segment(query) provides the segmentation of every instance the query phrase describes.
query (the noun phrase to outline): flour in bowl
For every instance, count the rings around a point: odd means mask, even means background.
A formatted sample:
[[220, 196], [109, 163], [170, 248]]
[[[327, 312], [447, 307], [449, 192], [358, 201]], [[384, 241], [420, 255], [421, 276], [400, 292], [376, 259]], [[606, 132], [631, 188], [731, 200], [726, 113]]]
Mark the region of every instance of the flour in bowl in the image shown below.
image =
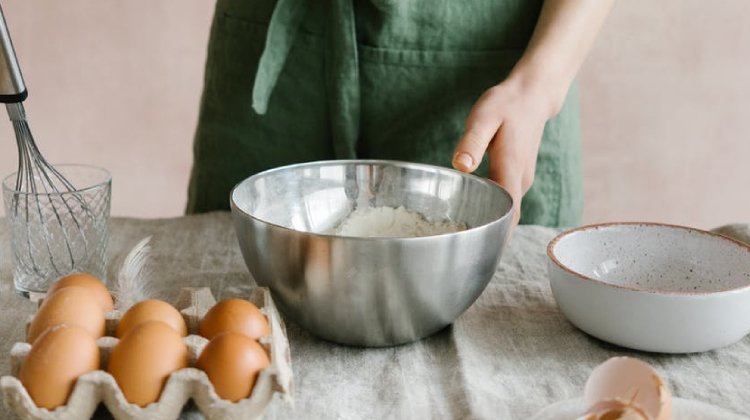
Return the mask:
[[351, 213], [335, 228], [330, 233], [341, 236], [372, 237], [419, 237], [436, 235], [461, 231], [467, 229], [467, 225], [448, 220], [432, 222], [426, 220], [422, 214], [408, 210], [401, 206], [397, 208], [386, 206], [382, 207], [375, 207], [359, 208]]

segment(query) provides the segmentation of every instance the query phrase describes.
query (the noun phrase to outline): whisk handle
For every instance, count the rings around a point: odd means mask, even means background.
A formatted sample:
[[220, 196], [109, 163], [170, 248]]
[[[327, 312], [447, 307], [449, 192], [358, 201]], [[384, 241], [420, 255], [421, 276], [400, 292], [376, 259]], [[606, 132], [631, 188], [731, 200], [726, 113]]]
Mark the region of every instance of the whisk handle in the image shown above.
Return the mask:
[[11, 40], [10, 36], [1, 7], [0, 8], [0, 103], [19, 103], [26, 99], [28, 95], [18, 62]]

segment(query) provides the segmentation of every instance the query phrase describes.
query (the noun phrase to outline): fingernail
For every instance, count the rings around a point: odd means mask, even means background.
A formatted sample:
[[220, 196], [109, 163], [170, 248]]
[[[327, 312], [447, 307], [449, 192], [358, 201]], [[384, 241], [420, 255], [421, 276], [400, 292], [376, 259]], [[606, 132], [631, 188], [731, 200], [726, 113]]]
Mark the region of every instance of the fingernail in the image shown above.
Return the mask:
[[454, 159], [454, 163], [456, 166], [460, 166], [468, 170], [472, 168], [474, 163], [473, 158], [468, 154], [464, 152], [457, 154], [455, 158]]

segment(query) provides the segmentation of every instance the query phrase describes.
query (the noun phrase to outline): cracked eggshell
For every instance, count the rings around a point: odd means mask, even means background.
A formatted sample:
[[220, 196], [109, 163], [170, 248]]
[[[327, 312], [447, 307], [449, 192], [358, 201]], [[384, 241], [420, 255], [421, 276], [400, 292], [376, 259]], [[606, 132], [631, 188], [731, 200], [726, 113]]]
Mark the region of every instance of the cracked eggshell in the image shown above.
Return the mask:
[[628, 402], [624, 402], [617, 400], [605, 400], [597, 403], [593, 406], [589, 408], [587, 414], [580, 418], [582, 420], [652, 420], [643, 410], [643, 409]]
[[[584, 403], [589, 408], [583, 418], [603, 418], [601, 417], [587, 417], [594, 414], [607, 414], [608, 410], [612, 419], [636, 419], [641, 418], [657, 420], [671, 420], [671, 393], [655, 370], [648, 364], [638, 359], [627, 357], [613, 357], [601, 364], [593, 370], [586, 383], [584, 390]], [[619, 416], [614, 416], [619, 410], [623, 414]]]

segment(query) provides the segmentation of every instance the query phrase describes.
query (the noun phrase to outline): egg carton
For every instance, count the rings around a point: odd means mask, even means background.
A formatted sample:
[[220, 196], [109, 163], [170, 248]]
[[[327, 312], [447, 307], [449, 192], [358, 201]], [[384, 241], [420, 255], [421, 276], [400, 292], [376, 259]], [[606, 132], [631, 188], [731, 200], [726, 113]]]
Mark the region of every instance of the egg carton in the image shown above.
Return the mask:
[[183, 288], [175, 306], [182, 313], [190, 334], [183, 339], [189, 350], [189, 367], [176, 371], [170, 375], [158, 401], [143, 407], [128, 402], [112, 376], [104, 370], [112, 350], [119, 340], [114, 337], [115, 328], [122, 314], [117, 310], [107, 313], [107, 335], [97, 340], [101, 355], [101, 370], [90, 372], [79, 377], [66, 404], [53, 410], [37, 407], [18, 378], [21, 363], [32, 348], [29, 343], [15, 343], [10, 351], [11, 373], [0, 378], [0, 388], [6, 406], [23, 419], [75, 419], [90, 418], [101, 401], [116, 419], [177, 419], [188, 399], [193, 399], [199, 410], [209, 419], [253, 419], [262, 417], [263, 413], [276, 394], [284, 401], [291, 403], [292, 375], [290, 352], [284, 324], [273, 302], [268, 289], [259, 287], [251, 290], [248, 300], [258, 306], [269, 322], [271, 334], [260, 339], [260, 343], [270, 356], [270, 365], [260, 373], [250, 396], [235, 403], [219, 398], [205, 373], [194, 367], [198, 357], [209, 340], [196, 334], [200, 320], [216, 302], [209, 288]]

